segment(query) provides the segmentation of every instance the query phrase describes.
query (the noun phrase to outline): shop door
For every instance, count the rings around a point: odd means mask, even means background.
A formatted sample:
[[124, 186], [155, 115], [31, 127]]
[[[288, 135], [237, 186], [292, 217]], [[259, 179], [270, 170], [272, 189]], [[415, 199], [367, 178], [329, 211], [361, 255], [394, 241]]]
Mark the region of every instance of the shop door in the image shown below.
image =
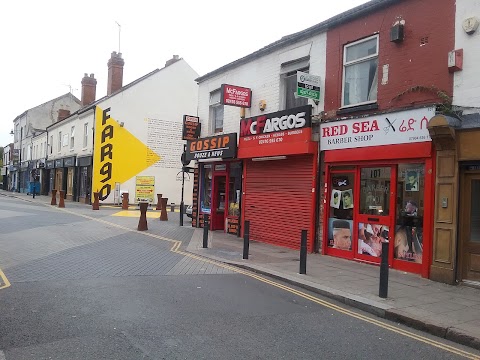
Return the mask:
[[58, 192], [59, 191], [63, 189], [63, 169], [56, 169], [55, 182], [55, 188]]
[[391, 166], [378, 166], [372, 167], [361, 167], [359, 170], [359, 202], [355, 224], [355, 228], [356, 240], [354, 245], [355, 257], [366, 261], [375, 262], [379, 262], [382, 254], [382, 243], [390, 240], [390, 231], [394, 222], [394, 217], [395, 207], [390, 205], [395, 204], [394, 190], [390, 184], [395, 184], [396, 172], [396, 168]]
[[461, 260], [462, 276], [464, 280], [480, 281], [480, 192], [480, 174], [465, 174], [463, 178], [461, 194], [462, 194], [460, 207], [461, 211], [460, 222], [460, 245], [462, 249], [461, 254]]
[[226, 193], [226, 175], [220, 175], [218, 176], [214, 176], [213, 197], [213, 205], [211, 215], [212, 220], [211, 229], [214, 230], [225, 230], [225, 219], [226, 215], [225, 211]]

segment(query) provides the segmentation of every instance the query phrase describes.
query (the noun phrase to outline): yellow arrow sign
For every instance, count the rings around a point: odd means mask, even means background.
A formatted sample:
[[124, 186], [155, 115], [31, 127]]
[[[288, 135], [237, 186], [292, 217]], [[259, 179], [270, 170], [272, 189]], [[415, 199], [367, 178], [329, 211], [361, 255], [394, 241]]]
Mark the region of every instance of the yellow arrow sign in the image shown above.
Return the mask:
[[94, 140], [93, 173], [92, 192], [100, 192], [100, 200], [105, 200], [114, 188], [116, 182], [123, 183], [154, 164], [160, 160], [160, 156], [157, 154], [122, 126], [109, 115], [110, 108], [103, 110], [97, 106], [95, 113], [95, 133]]

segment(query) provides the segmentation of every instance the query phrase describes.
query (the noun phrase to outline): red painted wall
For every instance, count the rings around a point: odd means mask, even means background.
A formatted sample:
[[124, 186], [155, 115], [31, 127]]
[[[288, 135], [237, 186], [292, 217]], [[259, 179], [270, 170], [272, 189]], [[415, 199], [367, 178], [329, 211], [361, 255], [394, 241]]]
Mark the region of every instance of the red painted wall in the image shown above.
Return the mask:
[[[377, 102], [379, 107], [377, 111], [442, 102], [435, 93], [422, 91], [405, 94], [398, 99], [394, 100], [399, 94], [415, 86], [434, 86], [452, 96], [453, 92], [453, 74], [449, 73], [447, 65], [448, 52], [454, 49], [454, 31], [455, 9], [454, 0], [406, 0], [399, 3], [332, 29], [327, 32], [327, 44], [325, 90], [325, 109], [327, 118], [336, 117], [336, 112], [341, 106], [343, 66], [343, 45], [379, 33], [379, 50], [378, 85]], [[405, 34], [403, 42], [397, 44], [390, 41], [390, 30], [393, 24], [400, 19], [405, 20]], [[384, 64], [389, 64], [389, 75], [387, 85], [382, 85], [382, 68]], [[428, 36], [428, 43], [420, 47], [421, 39]]]

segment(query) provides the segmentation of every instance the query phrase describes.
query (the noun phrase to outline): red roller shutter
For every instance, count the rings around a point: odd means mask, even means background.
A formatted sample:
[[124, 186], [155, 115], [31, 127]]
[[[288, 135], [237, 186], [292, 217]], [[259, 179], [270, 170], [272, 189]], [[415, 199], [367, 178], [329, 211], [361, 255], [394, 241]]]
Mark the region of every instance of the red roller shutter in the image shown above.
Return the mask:
[[245, 181], [244, 215], [246, 220], [250, 220], [250, 239], [258, 241], [295, 249], [300, 249], [301, 229], [308, 230], [308, 252], [313, 252], [313, 244], [311, 231], [313, 218], [312, 200], [313, 171], [313, 155], [290, 156], [284, 160], [260, 161], [255, 162], [250, 160], [247, 161]]

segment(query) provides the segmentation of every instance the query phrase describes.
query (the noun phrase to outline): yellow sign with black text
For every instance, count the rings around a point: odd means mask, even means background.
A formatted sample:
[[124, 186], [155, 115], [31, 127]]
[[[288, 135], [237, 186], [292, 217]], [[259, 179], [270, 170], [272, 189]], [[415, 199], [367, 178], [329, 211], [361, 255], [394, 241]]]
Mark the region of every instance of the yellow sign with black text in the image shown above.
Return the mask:
[[110, 116], [110, 108], [102, 109], [97, 106], [95, 112], [95, 127], [94, 144], [93, 171], [92, 192], [99, 192], [99, 197], [101, 201], [106, 200], [114, 188], [116, 182], [121, 184], [148, 168], [160, 160], [160, 156], [137, 138]]
[[155, 176], [136, 176], [135, 197], [135, 202], [144, 202], [153, 203], [154, 199], [155, 185]]

